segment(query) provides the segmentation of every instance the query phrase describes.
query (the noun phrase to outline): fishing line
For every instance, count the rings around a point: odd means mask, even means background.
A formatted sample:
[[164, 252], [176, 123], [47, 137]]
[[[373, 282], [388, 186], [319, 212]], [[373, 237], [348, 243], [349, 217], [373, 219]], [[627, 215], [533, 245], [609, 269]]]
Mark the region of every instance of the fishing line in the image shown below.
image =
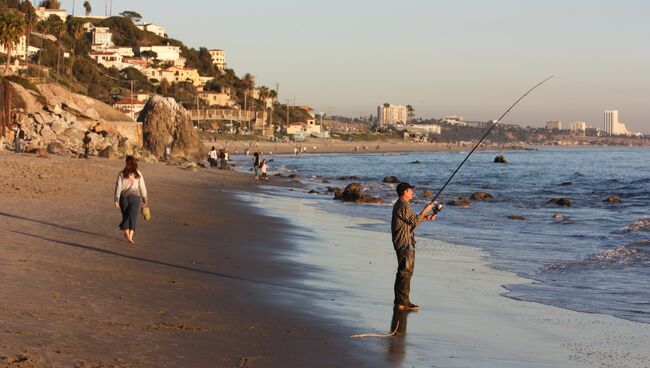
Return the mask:
[[509, 107], [501, 116], [486, 132], [483, 136], [468, 154], [465, 158], [456, 169], [438, 192], [431, 201], [431, 203], [435, 202], [439, 196], [460, 169], [482, 142], [496, 126], [517, 104], [531, 92], [555, 76], [552, 75], [537, 84], [526, 92]]

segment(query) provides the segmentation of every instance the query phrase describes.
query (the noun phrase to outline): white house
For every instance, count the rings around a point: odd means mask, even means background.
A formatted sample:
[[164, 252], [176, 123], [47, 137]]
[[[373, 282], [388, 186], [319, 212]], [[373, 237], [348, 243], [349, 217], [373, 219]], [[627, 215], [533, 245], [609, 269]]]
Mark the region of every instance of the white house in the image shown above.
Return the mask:
[[303, 135], [307, 130], [307, 126], [308, 125], [303, 122], [293, 122], [288, 125], [286, 129], [287, 135], [293, 135], [302, 133]]
[[44, 20], [50, 17], [50, 15], [54, 15], [58, 17], [63, 21], [65, 22], [67, 17], [67, 11], [64, 9], [47, 9], [44, 7], [38, 7], [34, 9], [35, 13], [39, 20]]
[[136, 27], [141, 30], [153, 33], [161, 37], [165, 38], [166, 36], [166, 30], [164, 27], [151, 23], [144, 23], [142, 24], [137, 24]]
[[178, 60], [180, 57], [180, 47], [174, 46], [162, 45], [164, 46], [137, 46], [136, 54], [141, 56], [142, 52], [149, 51], [155, 52], [158, 60], [164, 61], [168, 61], [172, 62]]
[[226, 68], [225, 51], [220, 49], [212, 49], [207, 51], [210, 53], [212, 59], [212, 63], [216, 66], [218, 70], [222, 71]]
[[137, 115], [144, 109], [145, 102], [141, 101], [136, 98], [130, 99], [132, 98], [127, 98], [120, 100], [113, 104], [114, 108], [123, 112], [128, 115], [135, 120]]
[[118, 69], [123, 69], [123, 56], [116, 52], [92, 52], [88, 55], [98, 63], [108, 68], [114, 67]]
[[93, 27], [90, 32], [91, 34], [91, 40], [92, 44], [99, 45], [106, 45], [111, 46], [113, 45], [112, 40], [112, 34], [108, 27]]
[[435, 134], [440, 135], [441, 133], [441, 126], [436, 124], [412, 124], [414, 125], [410, 125], [406, 126], [406, 129], [410, 131], [416, 131], [425, 134]]

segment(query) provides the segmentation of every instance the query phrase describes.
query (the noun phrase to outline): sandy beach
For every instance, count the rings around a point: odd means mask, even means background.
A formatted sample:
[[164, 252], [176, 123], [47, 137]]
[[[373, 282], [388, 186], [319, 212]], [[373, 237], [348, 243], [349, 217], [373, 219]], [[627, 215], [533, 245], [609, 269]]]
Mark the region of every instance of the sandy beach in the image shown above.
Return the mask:
[[[187, 170], [163, 164], [141, 164], [149, 189], [153, 221], [140, 221], [134, 247], [123, 240], [117, 228], [119, 213], [112, 205], [113, 181], [123, 161], [95, 159], [44, 158], [0, 152], [0, 247], [3, 256], [0, 261], [0, 363], [7, 367], [406, 367], [650, 367], [646, 343], [650, 337], [650, 325], [504, 298], [502, 285], [531, 281], [489, 267], [481, 250], [421, 238], [412, 293], [422, 307], [419, 312], [394, 316], [391, 304], [395, 257], [386, 231], [368, 231], [364, 226], [375, 220], [334, 215], [317, 208], [330, 203], [268, 194], [246, 174], [212, 169]], [[389, 333], [393, 319], [401, 321], [400, 337], [351, 339], [354, 333]]]
[[12, 367], [194, 367], [377, 366], [371, 360], [358, 358], [359, 349], [339, 336], [351, 332], [337, 328], [320, 316], [304, 313], [317, 290], [300, 285], [301, 267], [283, 260], [280, 255], [293, 249], [282, 234], [288, 229], [284, 221], [259, 215], [221, 191], [234, 188], [254, 190], [250, 176], [234, 172], [203, 169], [193, 172], [162, 164], [142, 164], [141, 169], [148, 183], [153, 219], [148, 224], [141, 220], [135, 239], [138, 246], [130, 246], [118, 232], [119, 213], [112, 205], [113, 181], [123, 162], [115, 160], [82, 160], [57, 157], [42, 158], [5, 152], [0, 154], [1, 198], [0, 229], [0, 272], [3, 282], [0, 299], [0, 366]]

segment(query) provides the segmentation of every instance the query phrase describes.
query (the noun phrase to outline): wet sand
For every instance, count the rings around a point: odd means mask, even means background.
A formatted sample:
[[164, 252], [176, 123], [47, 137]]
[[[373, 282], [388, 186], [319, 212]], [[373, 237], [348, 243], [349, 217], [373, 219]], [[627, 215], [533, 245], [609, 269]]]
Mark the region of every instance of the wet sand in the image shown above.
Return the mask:
[[148, 185], [153, 220], [147, 224], [140, 218], [134, 247], [125, 242], [117, 228], [120, 216], [112, 201], [113, 182], [123, 162], [97, 159], [83, 160], [57, 157], [41, 158], [4, 152], [0, 154], [0, 272], [0, 367], [282, 367], [383, 366], [362, 345], [345, 338], [353, 331], [313, 309], [311, 301], [323, 297], [319, 288], [301, 282], [310, 267], [289, 260], [284, 256], [296, 250], [285, 234], [292, 231], [283, 219], [263, 216], [222, 190], [235, 188], [249, 190], [251, 197], [257, 190], [248, 174], [206, 169], [193, 172], [162, 164], [141, 164]]
[[[398, 337], [361, 339], [364, 345], [391, 366], [408, 367], [607, 367], [650, 367], [650, 351], [646, 348], [650, 337], [650, 325], [623, 320], [610, 316], [576, 312], [536, 303], [514, 300], [500, 295], [506, 291], [501, 285], [532, 282], [514, 274], [494, 269], [486, 263], [487, 254], [477, 249], [423, 238], [418, 240], [414, 275], [411, 292], [412, 300], [421, 306], [420, 312], [396, 313], [392, 310], [393, 286], [396, 263], [390, 240], [389, 224], [373, 220], [332, 214], [322, 209], [333, 205], [330, 200], [295, 198], [272, 195], [258, 195], [251, 199], [252, 204], [276, 216], [292, 214], [291, 223], [301, 230], [294, 235], [301, 251], [293, 255], [292, 260], [319, 268], [311, 274], [310, 285], [329, 290], [328, 297], [317, 302], [331, 317], [354, 329], [356, 333], [387, 333], [397, 327], [400, 333]], [[437, 223], [433, 222], [421, 226], [435, 227]], [[438, 221], [445, 221], [443, 212]], [[388, 214], [391, 206], [385, 206]]]

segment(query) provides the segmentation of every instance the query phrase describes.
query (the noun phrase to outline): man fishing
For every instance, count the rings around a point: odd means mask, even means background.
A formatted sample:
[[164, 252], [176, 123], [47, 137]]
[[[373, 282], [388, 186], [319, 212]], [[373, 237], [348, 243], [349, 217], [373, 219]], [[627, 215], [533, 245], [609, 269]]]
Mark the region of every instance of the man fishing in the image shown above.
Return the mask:
[[414, 270], [415, 250], [414, 228], [424, 221], [432, 221], [436, 217], [435, 213], [428, 214], [434, 207], [434, 203], [429, 203], [417, 216], [410, 207], [410, 202], [414, 195], [414, 187], [405, 182], [398, 184], [396, 190], [399, 197], [393, 207], [391, 226], [392, 236], [392, 240], [397, 257], [398, 265], [394, 288], [395, 297], [394, 301], [395, 307], [404, 310], [418, 311], [419, 306], [411, 302], [409, 298], [411, 278]]

